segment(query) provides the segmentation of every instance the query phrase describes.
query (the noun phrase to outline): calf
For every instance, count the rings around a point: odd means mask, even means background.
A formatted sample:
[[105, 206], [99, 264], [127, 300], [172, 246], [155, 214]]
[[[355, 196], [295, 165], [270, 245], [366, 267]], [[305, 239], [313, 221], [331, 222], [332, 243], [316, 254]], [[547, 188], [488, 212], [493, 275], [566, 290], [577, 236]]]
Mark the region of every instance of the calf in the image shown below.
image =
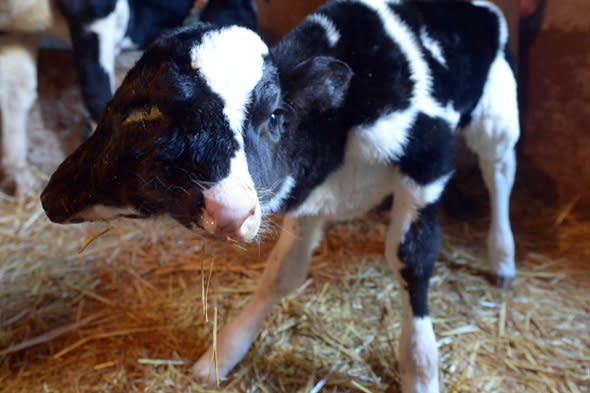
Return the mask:
[[[137, 49], [163, 29], [181, 25], [193, 8], [195, 0], [153, 0], [149, 1], [137, 0], [11, 0], [5, 5], [0, 7], [0, 30], [10, 34], [0, 35], [0, 112], [2, 116], [3, 143], [1, 168], [5, 173], [5, 189], [14, 187], [16, 194], [24, 194], [32, 189], [35, 181], [28, 168], [26, 127], [27, 115], [36, 97], [36, 55], [38, 34], [48, 34], [72, 43], [83, 99], [94, 121], [98, 121], [115, 87], [114, 63], [115, 57], [121, 49]], [[213, 0], [197, 2], [207, 4], [200, 9], [200, 19], [221, 25], [240, 24], [250, 28], [256, 28], [255, 6], [252, 0]]]
[[[259, 286], [241, 314], [220, 333], [217, 342], [217, 364], [220, 375], [225, 377], [246, 353], [262, 321], [279, 299], [304, 281], [312, 252], [321, 237], [324, 218], [347, 219], [363, 214], [389, 194], [395, 194], [384, 252], [401, 285], [403, 319], [399, 354], [404, 392], [439, 392], [436, 344], [427, 305], [428, 283], [439, 248], [438, 199], [453, 171], [455, 135], [460, 131], [477, 154], [491, 198], [492, 218], [488, 240], [490, 264], [502, 282], [514, 278], [514, 245], [508, 216], [509, 198], [515, 170], [514, 146], [519, 134], [516, 85], [510, 63], [505, 20], [490, 3], [350, 0], [328, 2], [269, 50], [256, 33], [239, 27], [219, 28], [207, 25], [177, 30], [158, 39], [130, 72], [108, 106], [95, 134], [60, 165], [40, 198], [49, 219], [61, 223], [111, 219], [119, 216], [142, 217], [168, 215], [187, 227], [210, 233], [248, 241], [257, 235], [262, 216], [275, 212], [286, 213], [280, 239], [270, 255]], [[212, 384], [215, 379], [211, 348], [194, 366], [195, 375]]]

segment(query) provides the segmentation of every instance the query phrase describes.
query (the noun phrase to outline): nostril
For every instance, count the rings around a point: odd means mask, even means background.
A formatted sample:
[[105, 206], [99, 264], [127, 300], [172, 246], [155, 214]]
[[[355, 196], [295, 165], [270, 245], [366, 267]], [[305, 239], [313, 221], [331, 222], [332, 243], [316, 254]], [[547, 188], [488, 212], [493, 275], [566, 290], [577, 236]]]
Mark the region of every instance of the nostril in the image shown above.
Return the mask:
[[231, 233], [236, 234], [240, 234], [245, 223], [256, 216], [257, 206], [255, 205], [241, 203], [231, 206], [226, 205], [216, 200], [206, 198], [205, 203], [205, 208], [201, 222], [203, 227], [207, 232], [218, 235]]
[[256, 206], [254, 206], [250, 211], [248, 215], [247, 216], [244, 220], [245, 220], [250, 217], [254, 215], [255, 215], [256, 210]]
[[204, 205], [203, 214], [201, 220], [201, 226], [209, 233], [215, 235], [226, 235], [235, 236], [240, 240], [245, 240], [251, 236], [255, 236], [260, 222], [260, 209], [257, 196], [253, 187], [249, 186], [230, 178], [228, 178], [218, 183], [211, 188], [203, 192]]
[[253, 239], [257, 234], [260, 226], [261, 220], [261, 211], [258, 205], [253, 209], [251, 210], [249, 216], [245, 218], [239, 228], [237, 229], [236, 234], [239, 238], [245, 241], [249, 241]]

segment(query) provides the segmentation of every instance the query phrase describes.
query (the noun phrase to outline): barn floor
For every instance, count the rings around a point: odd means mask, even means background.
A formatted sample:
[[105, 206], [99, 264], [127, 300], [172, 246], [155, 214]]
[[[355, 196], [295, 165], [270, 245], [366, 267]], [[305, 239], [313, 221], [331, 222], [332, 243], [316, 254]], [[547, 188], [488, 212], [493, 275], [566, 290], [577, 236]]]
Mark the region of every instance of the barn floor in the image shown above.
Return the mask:
[[[0, 392], [203, 392], [190, 376], [190, 366], [212, 341], [212, 335], [234, 316], [254, 289], [281, 221], [270, 222], [271, 232], [257, 243], [245, 245], [203, 239], [167, 222], [149, 223], [124, 220], [112, 227], [102, 223], [64, 227], [48, 223], [36, 196], [20, 202], [0, 194]], [[539, 80], [531, 102], [531, 127], [513, 195], [512, 216], [518, 251], [518, 278], [509, 292], [492, 287], [486, 279], [485, 248], [486, 217], [463, 223], [443, 216], [443, 249], [431, 283], [430, 306], [439, 346], [443, 392], [590, 392], [590, 209], [586, 209], [588, 162], [579, 163], [588, 136], [577, 132], [583, 120], [550, 117], [584, 107], [585, 95], [565, 96], [545, 62], [532, 75]], [[279, 304], [265, 323], [247, 357], [222, 384], [221, 392], [399, 392], [399, 367], [395, 349], [400, 331], [398, 287], [384, 259], [382, 239], [387, 220], [377, 212], [359, 221], [329, 225], [304, 285]], [[41, 181], [80, 140], [83, 113], [70, 54], [62, 51], [41, 51], [40, 62], [45, 70], [40, 79], [41, 97], [30, 120], [31, 160], [38, 165]], [[567, 52], [567, 42], [578, 45], [580, 40], [558, 41], [549, 23], [539, 40], [544, 46], [533, 48], [538, 58], [548, 50]], [[582, 90], [588, 74], [587, 58], [570, 49], [569, 66], [578, 59], [575, 89]], [[560, 153], [542, 136], [559, 121], [571, 145], [559, 140]], [[122, 59], [122, 70], [129, 59]], [[561, 165], [555, 169], [556, 156]]]

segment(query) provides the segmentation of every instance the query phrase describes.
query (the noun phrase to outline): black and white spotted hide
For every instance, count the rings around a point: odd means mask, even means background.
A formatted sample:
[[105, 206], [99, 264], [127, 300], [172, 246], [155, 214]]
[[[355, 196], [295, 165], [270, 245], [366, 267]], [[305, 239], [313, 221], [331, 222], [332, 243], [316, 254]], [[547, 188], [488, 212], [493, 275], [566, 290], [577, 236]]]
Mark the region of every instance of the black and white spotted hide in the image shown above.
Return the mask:
[[401, 285], [403, 318], [399, 355], [403, 392], [439, 392], [438, 357], [428, 306], [428, 283], [440, 245], [437, 213], [440, 195], [453, 173], [455, 135], [461, 132], [477, 155], [491, 198], [492, 214], [488, 243], [490, 264], [495, 274], [508, 281], [514, 277], [514, 244], [508, 215], [509, 197], [515, 170], [514, 146], [519, 135], [516, 85], [508, 54], [506, 24], [500, 12], [489, 3], [353, 0], [328, 2], [269, 50], [254, 32], [239, 27], [219, 28], [208, 26], [177, 30], [158, 39], [130, 72], [108, 107], [95, 134], [56, 170], [42, 196], [44, 209], [53, 221], [64, 223], [128, 216], [170, 215], [185, 226], [214, 235], [246, 240], [256, 237], [262, 216], [275, 212], [285, 213], [283, 232], [270, 256], [260, 284], [241, 314], [218, 335], [215, 366], [210, 348], [193, 367], [194, 374], [205, 383], [215, 383], [216, 368], [223, 379], [245, 355], [262, 321], [279, 299], [304, 281], [313, 249], [321, 238], [323, 218], [346, 219], [361, 215], [391, 193], [395, 196], [386, 238], [386, 256]]

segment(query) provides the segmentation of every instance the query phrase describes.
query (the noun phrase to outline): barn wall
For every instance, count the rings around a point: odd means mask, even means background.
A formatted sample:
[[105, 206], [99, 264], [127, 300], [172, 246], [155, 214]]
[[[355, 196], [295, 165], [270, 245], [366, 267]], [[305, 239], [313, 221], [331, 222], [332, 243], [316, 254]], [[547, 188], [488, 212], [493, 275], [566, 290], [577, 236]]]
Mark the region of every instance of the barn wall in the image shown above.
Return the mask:
[[[578, 206], [587, 214], [590, 210], [590, 20], [590, 2], [586, 0], [549, 0], [544, 25], [541, 33], [531, 49], [529, 126], [524, 151], [530, 161], [523, 167], [526, 171], [528, 165], [540, 170], [546, 174], [553, 184], [558, 206], [563, 206], [579, 196]], [[542, 198], [553, 190], [542, 186], [546, 183], [541, 176], [535, 179], [534, 172], [532, 178]]]

